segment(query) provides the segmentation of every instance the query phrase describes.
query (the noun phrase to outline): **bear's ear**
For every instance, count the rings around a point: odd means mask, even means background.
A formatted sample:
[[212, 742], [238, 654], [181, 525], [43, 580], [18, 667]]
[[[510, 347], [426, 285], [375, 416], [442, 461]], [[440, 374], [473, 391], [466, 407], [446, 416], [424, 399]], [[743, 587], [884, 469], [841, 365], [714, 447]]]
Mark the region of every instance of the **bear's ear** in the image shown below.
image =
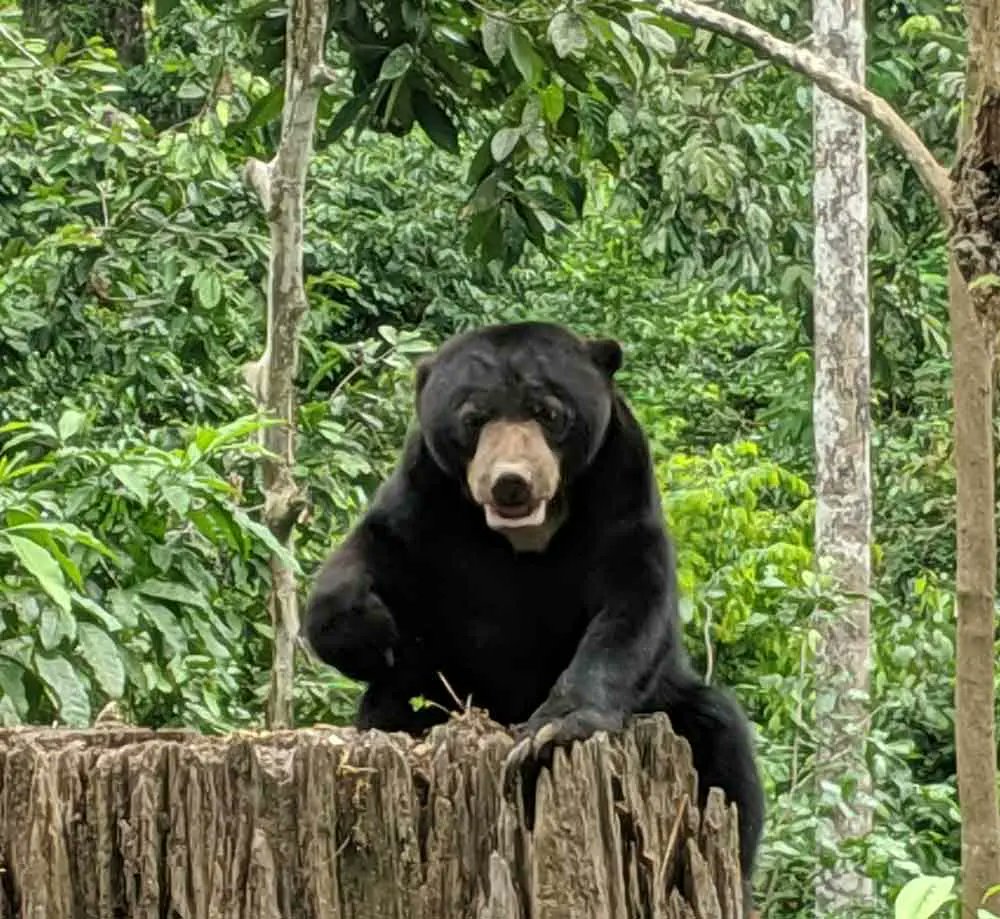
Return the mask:
[[415, 370], [415, 394], [418, 399], [426, 384], [433, 366], [433, 356], [428, 356], [418, 360]]
[[594, 363], [606, 373], [609, 377], [613, 376], [622, 365], [623, 355], [622, 349], [619, 343], [612, 339], [588, 339], [586, 343], [587, 350]]

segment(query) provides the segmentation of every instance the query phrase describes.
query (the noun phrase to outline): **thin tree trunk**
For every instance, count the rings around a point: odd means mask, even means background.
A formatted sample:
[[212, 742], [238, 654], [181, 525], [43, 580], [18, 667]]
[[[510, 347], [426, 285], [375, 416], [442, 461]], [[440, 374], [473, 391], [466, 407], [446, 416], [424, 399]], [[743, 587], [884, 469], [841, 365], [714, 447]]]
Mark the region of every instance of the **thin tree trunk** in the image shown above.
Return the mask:
[[[814, 337], [815, 359], [814, 418], [816, 469], [816, 557], [844, 599], [835, 611], [822, 613], [817, 624], [822, 638], [816, 661], [818, 741], [816, 771], [823, 807], [820, 815], [821, 851], [828, 852], [871, 831], [872, 812], [865, 802], [872, 788], [864, 754], [869, 727], [869, 607], [871, 540], [869, 317], [867, 261], [868, 207], [865, 120], [861, 115], [819, 90], [814, 88]], [[830, 66], [858, 83], [864, 82], [864, 0], [814, 0], [814, 49]], [[817, 914], [837, 914], [872, 897], [872, 885], [862, 869], [837, 861], [819, 874], [816, 889]], [[824, 789], [843, 789], [847, 777], [851, 788], [833, 801]]]
[[[996, 3], [971, 0], [965, 5], [970, 29], [965, 111], [956, 166], [949, 280], [949, 306], [953, 345], [953, 370], [957, 491], [957, 593], [956, 742], [959, 797], [962, 816], [963, 915], [975, 916], [986, 890], [1000, 883], [1000, 809], [997, 792], [997, 756], [995, 718], [995, 589], [997, 568], [993, 380], [996, 335], [1000, 327], [1000, 247], [997, 218], [1000, 210], [1000, 17]], [[990, 907], [1000, 912], [1000, 895], [991, 898]]]
[[[291, 552], [295, 525], [306, 500], [293, 478], [296, 402], [295, 383], [300, 329], [308, 307], [303, 282], [303, 221], [306, 174], [311, 155], [318, 100], [329, 75], [324, 61], [328, 0], [295, 0], [290, 4], [287, 29], [285, 94], [281, 140], [272, 162], [248, 161], [245, 177], [257, 192], [267, 215], [270, 231], [266, 347], [260, 360], [243, 369], [262, 411], [281, 422], [263, 431], [263, 444], [271, 455], [263, 461], [265, 521], [278, 541]], [[293, 719], [294, 654], [299, 627], [296, 578], [290, 555], [274, 554], [271, 560], [272, 582], [269, 609], [274, 630], [274, 649], [267, 717], [271, 727], [290, 726]]]
[[[955, 454], [957, 485], [957, 559], [956, 748], [959, 798], [962, 820], [963, 915], [975, 917], [985, 890], [1000, 882], [1000, 827], [996, 781], [995, 687], [994, 682], [994, 585], [996, 574], [996, 547], [994, 513], [994, 469], [992, 434], [992, 390], [993, 344], [974, 312], [967, 284], [952, 260], [949, 275], [949, 307], [953, 346], [953, 377], [955, 413]], [[996, 896], [992, 908], [1000, 906]]]

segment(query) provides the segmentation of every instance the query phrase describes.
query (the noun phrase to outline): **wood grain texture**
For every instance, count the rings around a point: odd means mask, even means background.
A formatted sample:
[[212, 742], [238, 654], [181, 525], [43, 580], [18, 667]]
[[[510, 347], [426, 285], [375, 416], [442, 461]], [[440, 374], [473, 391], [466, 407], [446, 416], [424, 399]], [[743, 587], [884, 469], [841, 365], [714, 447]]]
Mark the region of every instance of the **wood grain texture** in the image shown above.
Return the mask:
[[[698, 795], [687, 744], [672, 733], [664, 715], [639, 720], [614, 739], [598, 736], [556, 754], [551, 773], [544, 769], [530, 790], [518, 779], [510, 800], [503, 795], [502, 770], [512, 739], [495, 725], [468, 716], [436, 729], [426, 739], [331, 728], [211, 737], [177, 731], [20, 729], [0, 731], [0, 916], [57, 919], [100, 917], [250, 919], [541, 919], [545, 917], [735, 919], [742, 916], [736, 812], [713, 791], [703, 818], [691, 803]], [[530, 824], [524, 795], [534, 793]]]

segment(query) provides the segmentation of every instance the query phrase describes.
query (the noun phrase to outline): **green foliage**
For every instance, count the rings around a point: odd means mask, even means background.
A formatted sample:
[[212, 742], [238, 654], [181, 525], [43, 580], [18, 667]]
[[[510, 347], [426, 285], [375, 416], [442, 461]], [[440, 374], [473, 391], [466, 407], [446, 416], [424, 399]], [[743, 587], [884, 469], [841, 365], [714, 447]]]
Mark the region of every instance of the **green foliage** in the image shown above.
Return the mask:
[[[916, 875], [953, 876], [959, 853], [952, 734], [954, 518], [943, 249], [933, 209], [895, 150], [871, 133], [876, 522], [873, 723], [867, 758], [874, 778], [875, 832], [837, 852], [818, 849], [813, 764], [821, 693], [813, 683], [814, 617], [838, 604], [825, 578], [812, 572], [810, 281], [811, 94], [799, 79], [773, 67], [748, 71], [755, 57], [731, 42], [649, 18], [648, 6], [355, 2], [335, 5], [330, 63], [340, 77], [324, 95], [307, 201], [306, 282], [311, 307], [302, 344], [296, 473], [312, 500], [295, 545], [305, 588], [323, 555], [346, 534], [395, 460], [412, 407], [412, 360], [451, 333], [485, 321], [548, 317], [625, 343], [621, 384], [650, 438], [667, 518], [676, 537], [689, 644], [699, 668], [735, 688], [755, 720], [769, 806], [758, 896], [770, 916], [807, 915], [818, 868], [844, 858], [865, 866], [887, 902]], [[158, 0], [142, 64], [124, 69], [101, 43], [45, 44], [23, 33], [14, 10], [0, 14], [0, 720], [83, 723], [110, 697], [139, 722], [223, 730], [260, 724], [270, 656], [266, 598], [273, 541], [260, 524], [257, 427], [239, 368], [257, 357], [263, 336], [266, 224], [239, 176], [247, 155], [271, 156], [282, 106], [283, 11], [255, 0]], [[940, 157], [950, 157], [962, 85], [960, 12], [935, 0], [916, 9], [882, 1], [871, 7], [868, 82], [905, 114]], [[328, 669], [303, 659], [296, 689], [300, 722], [347, 719], [359, 687]], [[810, 9], [790, 0], [767, 0], [738, 11], [794, 41], [806, 36]], [[848, 771], [824, 796], [854, 796], [858, 778]]]
[[[260, 424], [250, 417], [220, 428], [197, 427], [177, 447], [165, 448], [149, 442], [122, 442], [112, 447], [92, 446], [84, 414], [69, 411], [53, 426], [43, 422], [13, 422], [0, 431], [0, 606], [4, 639], [0, 644], [4, 693], [0, 709], [5, 724], [59, 719], [72, 724], [87, 723], [94, 704], [119, 697], [142, 723], [185, 723], [216, 731], [237, 722], [257, 720], [259, 676], [253, 674], [266, 658], [267, 629], [242, 617], [246, 603], [260, 603], [267, 586], [267, 557], [277, 547], [269, 532], [242, 505], [238, 479], [259, 452], [250, 439]], [[235, 648], [244, 647], [248, 656], [237, 658]]]
[[[65, 392], [74, 392], [75, 408], [98, 412], [95, 423], [144, 427], [195, 415], [221, 421], [247, 408], [246, 399], [233, 397], [239, 359], [247, 357], [261, 328], [262, 300], [259, 286], [265, 249], [252, 204], [239, 187], [218, 141], [224, 136], [216, 115], [209, 114], [188, 131], [156, 135], [146, 120], [115, 106], [117, 69], [101, 50], [89, 49], [61, 58], [57, 48], [45, 67], [0, 69], [0, 186], [7, 201], [0, 218], [0, 390], [12, 393], [0, 408], [0, 418], [30, 417], [35, 405], [57, 405]], [[45, 55], [43, 44], [24, 39], [25, 54]], [[211, 366], [214, 381], [202, 386], [198, 378]], [[113, 387], [118, 398], [105, 397]]]
[[[950, 906], [950, 912], [957, 913], [960, 907], [956, 890], [956, 878], [949, 876], [919, 875], [906, 884], [899, 893], [894, 904], [894, 919], [926, 919], [939, 914], [943, 907]], [[996, 915], [991, 911], [981, 907], [977, 912], [977, 919], [996, 919]], [[983, 897], [983, 901], [996, 894], [1000, 887], [997, 885], [987, 890]]]

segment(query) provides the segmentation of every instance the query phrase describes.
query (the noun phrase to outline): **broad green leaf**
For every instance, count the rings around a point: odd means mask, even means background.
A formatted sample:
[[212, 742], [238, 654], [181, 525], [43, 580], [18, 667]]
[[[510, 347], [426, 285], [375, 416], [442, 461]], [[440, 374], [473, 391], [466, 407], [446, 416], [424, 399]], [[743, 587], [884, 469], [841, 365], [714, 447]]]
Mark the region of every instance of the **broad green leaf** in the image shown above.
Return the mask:
[[545, 133], [541, 130], [535, 128], [524, 133], [524, 138], [530, 150], [538, 156], [543, 156], [550, 151], [548, 145]]
[[36, 642], [31, 635], [22, 635], [6, 640], [0, 641], [0, 656], [9, 657], [18, 662], [26, 669], [30, 668]]
[[19, 621], [33, 626], [39, 620], [41, 611], [41, 606], [36, 597], [32, 595], [23, 595], [15, 598], [15, 608], [17, 609]]
[[213, 632], [211, 625], [199, 616], [195, 615], [191, 619], [191, 624], [202, 640], [208, 653], [218, 661], [226, 660], [232, 656], [229, 648], [222, 644]]
[[191, 496], [189, 492], [180, 486], [172, 485], [163, 487], [161, 493], [163, 497], [175, 512], [182, 518], [186, 515], [191, 503]]
[[640, 19], [638, 14], [634, 14], [630, 19], [632, 31], [635, 39], [652, 52], [661, 56], [668, 56], [673, 54], [677, 48], [673, 37], [667, 29], [648, 19]]
[[370, 97], [368, 92], [364, 92], [347, 100], [335, 114], [324, 136], [324, 144], [334, 144], [353, 124], [368, 101]]
[[281, 423], [276, 419], [269, 420], [255, 416], [244, 416], [215, 429], [204, 428], [199, 431], [198, 444], [206, 457], [222, 447], [231, 445], [241, 441], [251, 434], [263, 428], [276, 426]]
[[546, 234], [546, 229], [538, 215], [527, 201], [515, 199], [515, 209], [524, 222], [528, 237], [534, 245], [544, 252], [547, 251]]
[[154, 544], [149, 547], [149, 557], [155, 567], [161, 572], [165, 572], [170, 568], [174, 554], [173, 549], [167, 546], [158, 544]]
[[64, 573], [70, 581], [71, 585], [80, 590], [84, 588], [82, 576], [79, 567], [75, 561], [67, 555], [55, 541], [52, 541], [45, 546], [59, 563]]
[[554, 65], [555, 71], [572, 87], [583, 93], [589, 93], [591, 80], [589, 75], [580, 65], [570, 58], [557, 59]]
[[493, 166], [493, 161], [490, 146], [491, 138], [481, 143], [470, 164], [466, 179], [467, 184], [473, 187], [477, 186], [486, 176], [489, 171]]
[[49, 656], [40, 654], [35, 656], [35, 668], [39, 677], [50, 689], [61, 720], [70, 725], [80, 727], [88, 725], [91, 717], [91, 710], [86, 686], [80, 679], [74, 666], [61, 656]]
[[210, 612], [211, 607], [205, 597], [198, 592], [182, 584], [151, 579], [136, 586], [135, 591], [145, 596], [149, 596], [172, 601], [187, 605], [196, 606]]
[[276, 539], [268, 527], [253, 520], [241, 510], [235, 509], [233, 513], [234, 519], [238, 526], [252, 534], [269, 548], [285, 565], [290, 566], [297, 574], [301, 570], [292, 553]]
[[38, 636], [40, 643], [45, 650], [54, 650], [65, 637], [73, 639], [76, 632], [76, 621], [70, 613], [53, 606], [45, 605], [40, 612]]
[[549, 40], [560, 58], [564, 58], [576, 51], [586, 50], [588, 39], [584, 23], [577, 13], [567, 10], [560, 10], [550, 21], [547, 33]]
[[171, 610], [157, 603], [142, 603], [140, 608], [160, 633], [167, 647], [168, 653], [172, 655], [184, 651], [187, 646], [187, 637], [179, 624], [176, 616]]
[[923, 875], [912, 879], [902, 889], [896, 899], [894, 906], [894, 919], [928, 919], [954, 897], [953, 890], [956, 880], [952, 877]]
[[[13, 702], [10, 697], [4, 695], [0, 691], [0, 726], [7, 727], [14, 727], [19, 726], [23, 723], [24, 719], [18, 715]], [[5, 69], [5, 64], [0, 60], [0, 70]]]
[[108, 612], [99, 604], [85, 596], [78, 595], [73, 598], [76, 605], [90, 612], [93, 616], [103, 623], [106, 630], [113, 632], [120, 630], [122, 626], [121, 622]]
[[125, 675], [123, 663], [116, 644], [103, 629], [91, 623], [81, 622], [78, 628], [77, 641], [84, 658], [93, 673], [98, 684], [107, 695], [113, 698], [119, 698], [124, 691]]
[[431, 141], [443, 149], [456, 155], [460, 152], [457, 129], [451, 119], [440, 106], [428, 97], [425, 93], [418, 91], [413, 93], [412, 102], [413, 111], [418, 123]]
[[491, 152], [494, 159], [498, 163], [504, 161], [513, 152], [521, 138], [522, 134], [521, 130], [517, 128], [506, 127], [499, 130], [494, 134], [491, 144]]
[[[257, 99], [252, 105], [246, 118], [239, 127], [243, 130], [248, 131], [265, 126], [279, 116], [282, 109], [284, 97], [284, 88], [282, 84], [273, 88], [265, 95]], [[231, 130], [237, 126], [231, 126]]]
[[499, 65], [507, 51], [510, 27], [507, 21], [485, 14], [481, 28], [481, 32], [484, 50], [491, 63], [495, 66]]
[[402, 77], [410, 68], [415, 56], [413, 47], [407, 42], [395, 48], [387, 55], [382, 64], [378, 77], [379, 81], [391, 81]]
[[21, 534], [46, 533], [86, 546], [108, 557], [112, 555], [110, 549], [90, 533], [73, 524], [63, 521], [50, 522], [33, 520], [8, 527], [6, 531], [8, 534], [15, 533]]
[[91, 59], [80, 61], [77, 65], [80, 69], [102, 74], [114, 75], [117, 76], [120, 72], [119, 68], [103, 62]]
[[222, 296], [222, 283], [217, 273], [210, 269], [202, 269], [194, 278], [193, 286], [200, 303], [205, 309], [214, 309], [219, 303]]
[[142, 602], [136, 598], [131, 591], [125, 591], [114, 587], [108, 594], [112, 614], [124, 628], [135, 628], [138, 624], [138, 612]]
[[544, 63], [536, 50], [528, 33], [519, 26], [511, 28], [508, 38], [508, 49], [517, 68], [526, 82], [533, 85], [540, 79], [544, 69]]
[[190, 81], [186, 81], [176, 90], [178, 98], [186, 100], [201, 100], [205, 95], [205, 88], [196, 82]]
[[565, 106], [564, 91], [560, 85], [552, 83], [539, 94], [540, 103], [546, 119], [550, 124], [555, 125], [562, 116]]
[[3, 534], [23, 565], [36, 580], [45, 592], [64, 610], [68, 612], [71, 606], [71, 597], [65, 586], [64, 574], [57, 560], [45, 549], [34, 541], [9, 533]]
[[461, 211], [463, 217], [471, 216], [492, 208], [500, 200], [501, 194], [499, 179], [496, 173], [492, 173], [479, 184]]
[[538, 127], [541, 117], [541, 104], [540, 99], [536, 96], [529, 96], [526, 100], [522, 110], [520, 123], [522, 130], [527, 131]]
[[62, 414], [58, 422], [57, 427], [60, 439], [64, 441], [69, 439], [80, 430], [86, 419], [86, 413], [73, 409], [69, 409]]
[[148, 504], [150, 495], [146, 480], [134, 467], [121, 464], [114, 464], [109, 468], [112, 473], [130, 493], [134, 495], [144, 507]]
[[25, 693], [23, 681], [24, 669], [18, 662], [8, 657], [0, 657], [0, 693], [11, 700], [15, 710], [20, 717], [25, 717], [28, 712], [28, 703]]

